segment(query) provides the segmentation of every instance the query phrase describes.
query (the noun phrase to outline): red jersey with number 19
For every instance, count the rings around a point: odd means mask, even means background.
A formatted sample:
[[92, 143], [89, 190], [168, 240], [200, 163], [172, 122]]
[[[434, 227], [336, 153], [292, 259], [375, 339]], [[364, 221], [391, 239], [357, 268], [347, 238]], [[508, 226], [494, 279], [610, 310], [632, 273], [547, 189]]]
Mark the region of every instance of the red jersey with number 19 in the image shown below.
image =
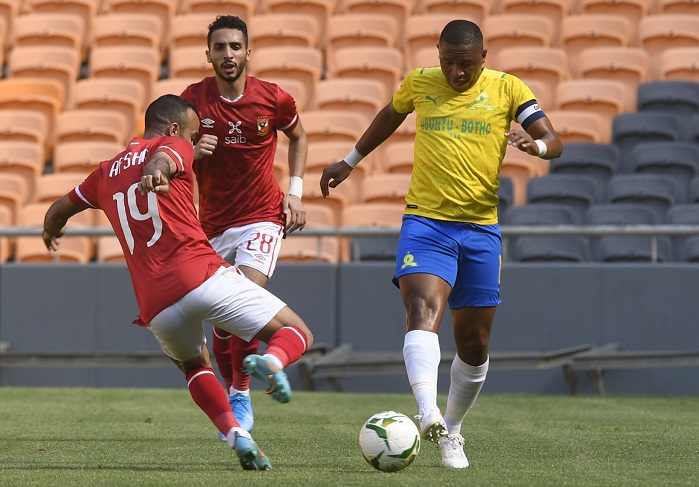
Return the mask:
[[181, 96], [197, 108], [201, 120], [200, 133], [217, 135], [217, 145], [212, 155], [194, 162], [194, 169], [199, 186], [199, 216], [203, 229], [210, 239], [230, 228], [261, 222], [285, 223], [282, 207], [283, 193], [274, 175], [274, 159], [277, 143], [277, 131], [292, 130], [299, 121], [294, 98], [275, 84], [247, 76], [245, 88], [241, 97], [235, 100], [224, 99], [220, 94], [214, 77], [209, 77], [187, 87]]
[[[109, 161], [104, 161], [78, 186], [67, 195], [73, 203], [100, 209], [106, 214], [121, 244], [131, 277], [140, 314], [137, 324], [144, 325], [160, 312], [203, 283], [221, 267], [229, 265], [212, 249], [199, 223], [193, 201], [194, 180], [192, 172], [193, 150], [192, 144], [183, 138], [162, 136], [150, 139], [134, 138], [126, 149]], [[138, 189], [144, 165], [158, 152], [167, 153], [177, 163], [178, 171], [171, 178], [169, 192], [164, 194], [149, 193], [142, 195]]]

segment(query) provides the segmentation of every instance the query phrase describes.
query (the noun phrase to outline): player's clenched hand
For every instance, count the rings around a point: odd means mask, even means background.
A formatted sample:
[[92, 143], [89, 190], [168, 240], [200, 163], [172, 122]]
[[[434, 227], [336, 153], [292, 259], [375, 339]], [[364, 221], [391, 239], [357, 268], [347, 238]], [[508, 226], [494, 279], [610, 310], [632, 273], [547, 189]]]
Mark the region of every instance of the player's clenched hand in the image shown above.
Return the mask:
[[170, 189], [170, 180], [159, 170], [155, 170], [152, 175], [143, 175], [139, 184], [138, 188], [141, 194], [145, 194], [150, 191], [156, 193], [167, 193]]
[[306, 221], [306, 213], [301, 200], [298, 196], [290, 195], [286, 195], [283, 201], [283, 210], [286, 217], [286, 232], [291, 233], [296, 230], [301, 230], [305, 227]]
[[194, 147], [194, 160], [198, 160], [206, 156], [211, 156], [213, 152], [217, 145], [217, 136], [210, 134], [203, 134], [197, 143]]
[[336, 187], [349, 176], [353, 169], [344, 160], [326, 167], [323, 171], [320, 183], [320, 188], [323, 195], [326, 198], [329, 194], [329, 187], [334, 188]]

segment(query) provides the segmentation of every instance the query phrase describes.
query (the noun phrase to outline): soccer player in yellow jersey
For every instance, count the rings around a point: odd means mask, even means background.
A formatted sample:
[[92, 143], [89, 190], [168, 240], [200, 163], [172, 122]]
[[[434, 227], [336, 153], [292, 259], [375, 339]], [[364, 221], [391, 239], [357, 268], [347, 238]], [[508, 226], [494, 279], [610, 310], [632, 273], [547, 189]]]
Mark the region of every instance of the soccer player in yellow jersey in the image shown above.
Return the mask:
[[[413, 110], [417, 114], [414, 165], [398, 245], [394, 283], [398, 286], [407, 312], [407, 329], [403, 351], [409, 381], [418, 405], [418, 416], [422, 437], [439, 444], [444, 467], [468, 468], [461, 431], [462, 421], [476, 399], [485, 379], [488, 368], [488, 343], [496, 306], [500, 303], [499, 284], [502, 245], [497, 212], [500, 167], [508, 144], [533, 156], [549, 159], [559, 157], [562, 152], [562, 143], [528, 87], [516, 77], [483, 67], [487, 53], [479, 27], [470, 21], [455, 20], [448, 23], [441, 33], [438, 45], [440, 68], [415, 69], [408, 74], [388, 105], [379, 112], [348, 156], [324, 169], [320, 184], [324, 196], [348, 177], [357, 163], [390, 136]], [[437, 331], [447, 304], [451, 310], [457, 353], [451, 367], [447, 405], [443, 417], [437, 404], [437, 384], [440, 350]], [[511, 120], [516, 120], [524, 130], [510, 128]]]

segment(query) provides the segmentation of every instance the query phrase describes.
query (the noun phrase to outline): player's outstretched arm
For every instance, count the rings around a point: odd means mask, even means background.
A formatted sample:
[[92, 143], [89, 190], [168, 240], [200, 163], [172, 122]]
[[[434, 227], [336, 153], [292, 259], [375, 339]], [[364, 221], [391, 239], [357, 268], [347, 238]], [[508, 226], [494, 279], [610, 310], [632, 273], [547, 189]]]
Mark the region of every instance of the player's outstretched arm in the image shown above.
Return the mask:
[[66, 195], [52, 204], [47, 211], [44, 220], [44, 226], [42, 234], [42, 238], [46, 247], [50, 251], [54, 251], [58, 250], [59, 240], [65, 232], [65, 226], [69, 218], [87, 208], [86, 206], [79, 206], [73, 203]]

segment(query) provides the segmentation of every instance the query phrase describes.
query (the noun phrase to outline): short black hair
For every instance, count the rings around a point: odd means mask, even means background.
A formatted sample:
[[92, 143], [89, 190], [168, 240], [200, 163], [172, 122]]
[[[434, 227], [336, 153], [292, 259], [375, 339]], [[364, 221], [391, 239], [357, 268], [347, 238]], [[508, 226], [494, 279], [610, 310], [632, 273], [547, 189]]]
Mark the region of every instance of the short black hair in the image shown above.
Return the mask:
[[207, 45], [210, 46], [211, 42], [212, 33], [217, 30], [224, 29], [230, 29], [239, 30], [243, 35], [246, 49], [248, 45], [248, 29], [246, 23], [240, 18], [236, 16], [226, 15], [221, 15], [216, 18], [215, 21], [210, 24], [207, 37]]
[[448, 23], [441, 32], [439, 42], [454, 46], [483, 45], [483, 35], [478, 25], [473, 22], [466, 20], [453, 20]]
[[196, 108], [190, 103], [179, 96], [172, 94], [167, 94], [161, 96], [152, 102], [148, 107], [145, 113], [145, 128], [147, 132], [152, 132], [165, 134], [171, 123], [177, 123], [181, 126], [185, 126], [188, 120], [190, 109], [198, 115]]

